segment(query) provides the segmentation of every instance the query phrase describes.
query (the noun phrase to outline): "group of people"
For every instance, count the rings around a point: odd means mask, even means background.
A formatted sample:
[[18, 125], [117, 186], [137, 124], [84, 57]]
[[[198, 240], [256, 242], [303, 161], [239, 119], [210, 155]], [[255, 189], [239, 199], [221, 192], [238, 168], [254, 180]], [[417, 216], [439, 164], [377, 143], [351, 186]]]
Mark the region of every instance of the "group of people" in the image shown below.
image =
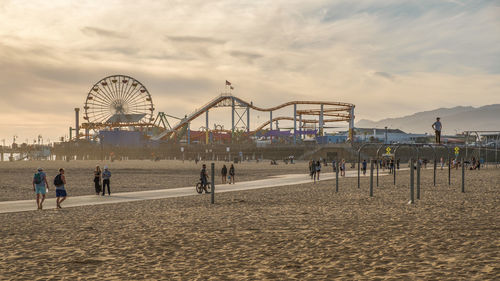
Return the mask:
[[[37, 209], [43, 209], [43, 204], [45, 200], [47, 192], [49, 191], [49, 183], [47, 179], [47, 175], [41, 166], [34, 175], [32, 183], [34, 192], [35, 192], [36, 196]], [[104, 168], [104, 171], [101, 172], [100, 166], [96, 166], [94, 173], [94, 179], [96, 195], [99, 195], [101, 191], [101, 178], [102, 180], [102, 196], [106, 195], [105, 194], [105, 189], [107, 185], [108, 191], [108, 195], [110, 195], [110, 183], [111, 173], [106, 165]], [[56, 195], [56, 207], [61, 209], [61, 203], [66, 200], [67, 196], [67, 192], [65, 186], [66, 185], [65, 170], [61, 167], [58, 174], [54, 177], [53, 183], [55, 187]]]
[[309, 168], [311, 179], [312, 180], [315, 182], [320, 180], [321, 167], [321, 163], [320, 161], [310, 160], [309, 163]]
[[[344, 177], [345, 175], [346, 168], [346, 164], [345, 159], [342, 159], [339, 164], [339, 169], [340, 175]], [[332, 162], [333, 172], [336, 172], [336, 162], [334, 159]]]
[[[34, 175], [32, 183], [33, 185], [33, 189], [36, 195], [36, 199], [37, 207], [39, 210], [43, 209], [43, 204], [46, 197], [46, 194], [49, 190], [49, 184], [47, 180], [47, 175], [40, 166]], [[67, 198], [67, 193], [65, 188], [66, 180], [64, 174], [64, 168], [59, 168], [59, 174], [55, 177], [53, 182], [56, 189], [56, 207], [60, 209], [61, 207], [61, 203]]]
[[[235, 184], [235, 169], [233, 164], [232, 163], [228, 171], [227, 166], [224, 164], [221, 170], [222, 183], [225, 184], [227, 183], [232, 184], [230, 183]], [[206, 193], [210, 193], [207, 188], [209, 176], [207, 170], [206, 164], [203, 164], [200, 173], [200, 181], [205, 192]]]

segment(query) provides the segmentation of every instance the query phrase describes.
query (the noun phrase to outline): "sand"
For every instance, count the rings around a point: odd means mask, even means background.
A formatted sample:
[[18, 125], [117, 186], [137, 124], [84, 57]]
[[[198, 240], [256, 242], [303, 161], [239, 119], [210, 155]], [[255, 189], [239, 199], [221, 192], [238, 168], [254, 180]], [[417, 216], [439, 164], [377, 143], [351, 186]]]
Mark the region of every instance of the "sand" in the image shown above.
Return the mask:
[[[0, 162], [0, 201], [25, 200], [34, 198], [32, 183], [34, 173], [38, 167], [43, 167], [52, 190], [49, 189], [48, 198], [55, 197], [53, 179], [58, 173], [58, 168], [64, 168], [67, 182], [66, 188], [70, 197], [74, 196], [95, 194], [94, 179], [93, 172], [96, 165], [104, 166], [108, 165], [112, 173], [111, 188], [113, 193], [138, 191], [193, 186], [198, 182], [202, 164], [206, 163], [210, 173], [210, 162], [200, 162], [196, 165], [194, 161], [173, 161], [165, 160], [156, 162], [150, 161], [132, 161], [103, 162], [95, 161], [33, 161], [11, 162]], [[303, 161], [293, 164], [286, 165], [282, 162], [277, 165], [270, 165], [268, 161], [259, 163], [253, 162], [244, 162], [235, 164], [236, 181], [245, 181], [265, 178], [275, 175], [284, 174], [305, 173], [308, 169], [308, 163]], [[221, 183], [220, 170], [224, 164], [229, 169], [231, 162], [216, 162], [216, 184]]]
[[[340, 179], [340, 192], [334, 193], [334, 181], [218, 194], [215, 205], [211, 205], [209, 197], [205, 195], [117, 204], [4, 214], [0, 214], [1, 226], [0, 279], [80, 279], [122, 280], [153, 279], [182, 280], [378, 280], [494, 280], [500, 278], [500, 218], [499, 205], [500, 169], [490, 169], [479, 171], [467, 171], [466, 193], [460, 193], [459, 178], [454, 178], [451, 186], [446, 185], [446, 171], [438, 171], [438, 186], [432, 187], [432, 170], [423, 171], [422, 186], [422, 198], [413, 205], [408, 204], [408, 172], [400, 172], [397, 186], [392, 186], [392, 178], [382, 177], [372, 199], [368, 195], [368, 179], [363, 177], [361, 189], [356, 188], [357, 179]], [[453, 170], [453, 177], [458, 176], [460, 171]]]

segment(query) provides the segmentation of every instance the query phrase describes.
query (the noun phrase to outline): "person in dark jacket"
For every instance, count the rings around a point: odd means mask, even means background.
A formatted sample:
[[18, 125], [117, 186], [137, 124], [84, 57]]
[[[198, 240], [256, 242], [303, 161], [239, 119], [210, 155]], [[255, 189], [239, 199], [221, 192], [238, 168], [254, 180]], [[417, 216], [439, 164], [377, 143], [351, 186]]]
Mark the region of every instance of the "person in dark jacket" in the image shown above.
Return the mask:
[[232, 163], [231, 166], [229, 170], [230, 182], [230, 183], [234, 184], [235, 182], [235, 169]]
[[226, 182], [227, 178], [227, 175], [228, 171], [226, 165], [223, 165], [222, 170], [221, 168], [222, 183], [224, 183], [224, 185], [227, 181]]
[[94, 177], [95, 189], [96, 195], [99, 195], [101, 191], [101, 170], [99, 166], [96, 166], [96, 168], [94, 172]]

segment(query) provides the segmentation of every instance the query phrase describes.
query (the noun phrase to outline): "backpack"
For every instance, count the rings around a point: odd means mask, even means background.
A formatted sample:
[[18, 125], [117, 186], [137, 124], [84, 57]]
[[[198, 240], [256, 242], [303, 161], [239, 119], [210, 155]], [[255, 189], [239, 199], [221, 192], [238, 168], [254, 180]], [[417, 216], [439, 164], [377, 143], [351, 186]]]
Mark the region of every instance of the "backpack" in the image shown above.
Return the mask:
[[56, 186], [60, 186], [64, 184], [64, 182], [62, 180], [61, 174], [58, 174], [54, 179], [54, 185]]
[[41, 184], [42, 182], [42, 177], [41, 173], [37, 172], [36, 174], [35, 172], [34, 179], [34, 183], [37, 184]]

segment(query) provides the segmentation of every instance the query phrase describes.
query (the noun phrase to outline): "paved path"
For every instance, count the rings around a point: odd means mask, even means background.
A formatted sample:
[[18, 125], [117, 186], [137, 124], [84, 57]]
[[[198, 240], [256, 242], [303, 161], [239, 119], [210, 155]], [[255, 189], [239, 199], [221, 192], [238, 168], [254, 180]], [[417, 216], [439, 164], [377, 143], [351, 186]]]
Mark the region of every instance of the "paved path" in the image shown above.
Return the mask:
[[[63, 202], [63, 208], [91, 205], [118, 203], [145, 200], [199, 195], [195, 190], [195, 186], [188, 187], [165, 189], [144, 191], [132, 192], [115, 193], [110, 196], [100, 196], [92, 195], [69, 197]], [[216, 193], [247, 190], [307, 183], [311, 182], [310, 176], [303, 174], [288, 174], [286, 175], [274, 176], [270, 178], [259, 180], [243, 182], [239, 182], [233, 185], [225, 184], [216, 185]], [[0, 213], [4, 213], [28, 211], [36, 210], [36, 202], [33, 198], [32, 200], [26, 200], [8, 201], [0, 202]], [[45, 199], [44, 205], [44, 209], [54, 209], [56, 205], [56, 198]], [[321, 173], [321, 181], [335, 179], [335, 173]], [[346, 177], [357, 177], [357, 171], [346, 171]], [[368, 173], [363, 177], [369, 177]], [[386, 173], [380, 173], [380, 175], [386, 175]], [[55, 192], [53, 188], [49, 192]]]

